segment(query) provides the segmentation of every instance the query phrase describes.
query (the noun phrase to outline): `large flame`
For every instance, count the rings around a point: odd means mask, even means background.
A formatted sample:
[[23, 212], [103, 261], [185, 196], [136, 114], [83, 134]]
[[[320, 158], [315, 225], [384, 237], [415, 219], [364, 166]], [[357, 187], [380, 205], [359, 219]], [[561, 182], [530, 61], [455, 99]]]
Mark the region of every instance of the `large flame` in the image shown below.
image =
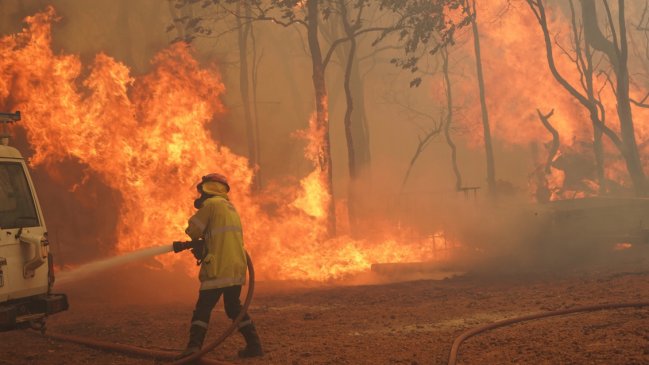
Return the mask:
[[[216, 68], [203, 69], [192, 57], [188, 46], [177, 43], [162, 51], [152, 60], [152, 72], [142, 76], [131, 76], [127, 67], [104, 54], [98, 54], [90, 66], [84, 66], [77, 56], [52, 53], [50, 26], [56, 15], [52, 7], [26, 19], [27, 26], [21, 33], [0, 39], [0, 50], [4, 56], [0, 61], [0, 104], [23, 111], [23, 125], [34, 153], [30, 162], [32, 166], [45, 166], [53, 171], [65, 159], [74, 159], [98, 174], [106, 185], [119, 192], [122, 198], [117, 229], [117, 251], [124, 252], [150, 246], [154, 242], [162, 243], [182, 239], [187, 219], [193, 212], [192, 202], [195, 197], [195, 185], [200, 176], [214, 171], [228, 175], [233, 187], [231, 196], [242, 217], [247, 248], [254, 257], [261, 277], [271, 279], [301, 279], [326, 280], [365, 270], [374, 262], [428, 260], [435, 258], [430, 246], [399, 243], [394, 232], [378, 243], [341, 237], [323, 242], [321, 238], [325, 231], [324, 208], [330, 198], [324, 191], [321, 177], [316, 171], [304, 178], [299, 186], [277, 195], [291, 198], [276, 203], [272, 214], [266, 213], [250, 191], [253, 173], [244, 157], [238, 156], [211, 138], [209, 127], [225, 111], [219, 97], [226, 91]], [[310, 130], [303, 133], [309, 141], [307, 153], [317, 172], [317, 157], [311, 153], [321, 136], [312, 121]], [[179, 258], [170, 256], [163, 259], [167, 265]]]
[[[292, 205], [313, 217], [321, 219], [326, 219], [327, 207], [331, 198], [326, 192], [326, 177], [321, 169], [316, 168], [305, 178], [301, 180], [300, 184], [302, 189]], [[321, 147], [325, 132], [323, 128], [317, 125], [316, 114], [314, 113], [309, 121], [309, 128], [295, 134], [295, 135], [308, 141], [305, 151], [305, 157], [317, 167], [321, 158], [320, 154], [322, 150]]]

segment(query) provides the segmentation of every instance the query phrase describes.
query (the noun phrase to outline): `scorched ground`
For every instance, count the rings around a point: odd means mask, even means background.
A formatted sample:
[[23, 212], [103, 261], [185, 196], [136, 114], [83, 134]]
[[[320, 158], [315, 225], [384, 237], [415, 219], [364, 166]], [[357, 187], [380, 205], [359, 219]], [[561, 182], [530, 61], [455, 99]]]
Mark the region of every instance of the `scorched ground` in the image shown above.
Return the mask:
[[[593, 304], [643, 301], [649, 289], [649, 273], [646, 260], [642, 260], [622, 271], [606, 268], [528, 275], [489, 275], [478, 273], [442, 280], [423, 280], [367, 285], [317, 285], [265, 282], [259, 283], [252, 309], [267, 354], [262, 359], [239, 360], [235, 352], [243, 345], [238, 335], [230, 338], [209, 356], [216, 359], [241, 364], [445, 364], [454, 338], [466, 329], [503, 319], [532, 313]], [[151, 348], [180, 350], [184, 344], [196, 284], [190, 279], [180, 279], [168, 273], [132, 268], [108, 273], [69, 288], [71, 307], [69, 312], [49, 320], [49, 330]], [[566, 316], [523, 323], [482, 334], [468, 340], [460, 349], [460, 364], [649, 364], [649, 309], [627, 309]], [[134, 358], [45, 339], [29, 331], [0, 334], [0, 364], [153, 364], [152, 360]], [[218, 305], [210, 330], [212, 339], [229, 323]], [[163, 282], [174, 283], [161, 290]]]

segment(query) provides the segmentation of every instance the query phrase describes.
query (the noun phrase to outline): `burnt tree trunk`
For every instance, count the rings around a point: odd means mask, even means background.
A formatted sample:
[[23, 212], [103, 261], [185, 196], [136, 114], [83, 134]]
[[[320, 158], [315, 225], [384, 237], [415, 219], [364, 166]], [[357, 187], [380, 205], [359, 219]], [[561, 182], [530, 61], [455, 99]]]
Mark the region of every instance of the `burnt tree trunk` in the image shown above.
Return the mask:
[[[352, 131], [352, 118], [354, 107], [353, 96], [350, 83], [356, 51], [357, 43], [355, 37], [351, 37], [350, 42], [345, 69], [344, 78], [344, 88], [346, 100], [346, 108], [344, 118], [344, 126], [347, 145], [348, 157], [348, 166], [350, 182], [348, 188], [348, 209], [350, 229], [353, 233], [358, 225], [357, 216], [357, 192], [356, 185], [358, 181], [357, 162], [353, 132]], [[343, 15], [345, 30], [349, 36], [353, 32], [346, 18], [346, 14]]]
[[594, 91], [593, 78], [592, 57], [589, 53], [588, 41], [586, 41], [586, 57], [589, 68], [584, 71], [586, 81], [587, 91], [586, 89], [588, 99], [590, 106], [588, 106], [591, 123], [593, 127], [593, 147], [596, 164], [597, 175], [599, 186], [599, 193], [603, 194], [607, 191], [607, 187], [605, 175], [605, 166], [603, 142], [602, 138], [603, 132], [601, 125], [605, 123], [603, 107], [600, 112], [597, 105], [601, 102], [595, 97]]
[[619, 41], [616, 33], [612, 15], [607, 1], [603, 2], [606, 10], [608, 23], [612, 33], [612, 40], [607, 39], [600, 30], [597, 20], [596, 2], [581, 0], [582, 12], [582, 17], [584, 21], [584, 32], [592, 47], [604, 53], [611, 64], [616, 77], [616, 89], [617, 112], [620, 124], [621, 138], [623, 145], [623, 153], [627, 167], [637, 195], [645, 196], [649, 193], [645, 174], [642, 166], [635, 136], [634, 126], [629, 94], [628, 50], [624, 0], [618, 0], [618, 19]]
[[364, 84], [362, 79], [358, 57], [355, 57], [352, 68], [351, 77], [351, 89], [353, 94], [353, 98], [356, 102], [352, 114], [352, 132], [355, 149], [356, 165], [359, 177], [363, 180], [370, 178], [371, 170], [370, 134], [365, 105], [365, 99]]
[[367, 211], [363, 192], [371, 185], [371, 161], [369, 129], [365, 107], [365, 98], [364, 85], [361, 74], [358, 56], [358, 51], [355, 55], [352, 60], [352, 65], [349, 82], [353, 100], [354, 102], [351, 114], [351, 123], [350, 130], [352, 138], [351, 143], [353, 143], [355, 161], [354, 166], [356, 170], [354, 180], [350, 182], [350, 188], [352, 195], [349, 200], [355, 207], [354, 213], [350, 211], [350, 224], [353, 234], [356, 229], [351, 223], [351, 216], [360, 230], [363, 225]]
[[495, 163], [494, 158], [490, 126], [486, 101], [486, 96], [483, 72], [481, 58], [480, 42], [476, 11], [475, 0], [471, 2], [467, 0], [466, 7], [468, 14], [470, 18], [474, 42], [474, 48], [476, 60], [476, 67], [479, 90], [484, 139], [486, 158], [487, 180], [489, 190], [492, 194], [496, 193]]
[[[258, 84], [259, 64], [261, 61], [261, 57], [257, 58], [257, 43], [253, 26], [251, 23], [250, 30], [252, 53], [252, 59], [253, 59], [251, 72], [252, 78], [252, 105], [254, 117], [253, 121], [254, 125], [254, 130], [256, 150], [256, 162], [261, 165], [261, 144], [260, 138], [261, 138], [258, 104]], [[255, 177], [256, 175], [257, 190], [262, 190], [263, 186], [261, 166], [259, 166], [259, 168], [256, 172]]]
[[448, 49], [442, 49], [443, 67], [443, 72], [446, 92], [447, 106], [447, 111], [446, 120], [444, 126], [444, 132], [447, 143], [451, 151], [451, 162], [456, 181], [455, 188], [459, 192], [462, 188], [462, 178], [457, 161], [457, 148], [451, 137], [450, 130], [453, 118], [453, 108], [452, 87], [449, 72], [449, 58]]
[[[246, 128], [246, 135], [248, 151], [248, 164], [250, 168], [254, 170], [258, 168], [257, 139], [255, 135], [255, 128], [252, 115], [252, 108], [250, 98], [249, 65], [248, 64], [248, 41], [251, 29], [251, 22], [244, 23], [240, 17], [237, 17], [238, 43], [239, 49], [240, 71], [239, 75], [240, 83], [240, 91], [244, 115], [244, 120]], [[258, 172], [255, 172], [252, 184], [252, 190], [257, 191], [260, 185]], [[243, 0], [240, 5], [244, 7], [244, 14], [248, 19], [251, 15], [250, 6]]]
[[[586, 86], [587, 95], [583, 95], [562, 76], [556, 66], [553, 53], [553, 45], [548, 26], [543, 0], [526, 0], [529, 6], [540, 24], [543, 34], [549, 68], [555, 80], [589, 111], [591, 122], [594, 126], [594, 147], [599, 170], [598, 177], [603, 183], [603, 149], [601, 144], [602, 135], [606, 135], [620, 152], [627, 163], [627, 169], [632, 177], [634, 174], [630, 166], [634, 164], [629, 162], [629, 155], [624, 140], [605, 124], [605, 110], [602, 104], [594, 95], [594, 90], [592, 86]], [[582, 79], [592, 83], [593, 66], [590, 51], [590, 47], [596, 34], [585, 32], [586, 36], [586, 62], [581, 51], [578, 35], [574, 33], [577, 56], [576, 60]], [[587, 18], [593, 15], [582, 9], [582, 17], [585, 21], [584, 28], [589, 27]], [[572, 1], [570, 1], [572, 14], [573, 30], [577, 34], [577, 29]], [[643, 185], [637, 185], [644, 180], [643, 174], [641, 179], [632, 179], [636, 190], [641, 189]], [[600, 193], [606, 187], [600, 184]], [[612, 60], [612, 64], [618, 61]], [[603, 37], [600, 32], [599, 36]]]
[[589, 115], [593, 129], [593, 148], [596, 164], [596, 168], [599, 186], [599, 194], [604, 194], [607, 190], [605, 174], [605, 167], [603, 143], [602, 139], [603, 131], [600, 125], [605, 124], [605, 115], [604, 108], [598, 108], [601, 104], [599, 100], [595, 95], [595, 89], [593, 80], [594, 68], [590, 36], [587, 32], [584, 36], [584, 48], [582, 53], [580, 34], [582, 33], [578, 27], [574, 8], [572, 0], [570, 0], [571, 16], [571, 20], [576, 54], [577, 66], [583, 76], [585, 90], [588, 102], [586, 106], [589, 111]]
[[560, 144], [560, 137], [558, 132], [552, 125], [549, 121], [549, 118], [552, 117], [554, 113], [554, 108], [547, 114], [543, 115], [538, 108], [537, 113], [541, 122], [545, 128], [549, 131], [552, 136], [552, 141], [548, 152], [548, 156], [545, 163], [544, 168], [545, 174], [551, 174], [552, 163], [555, 157], [559, 150]]
[[355, 23], [352, 25], [347, 17], [347, 6], [340, 0], [342, 24], [345, 34], [349, 39], [349, 46], [346, 53], [340, 48], [344, 58], [345, 69], [343, 85], [346, 99], [346, 109], [344, 117], [345, 134], [347, 143], [349, 176], [348, 197], [348, 211], [351, 234], [356, 235], [360, 227], [361, 202], [362, 196], [361, 192], [368, 178], [370, 154], [369, 147], [369, 137], [365, 118], [363, 85], [361, 80], [357, 54], [357, 40], [354, 34], [361, 22], [360, 20], [364, 4], [360, 3]]
[[[348, 17], [350, 6], [343, 1], [338, 0], [339, 8], [341, 12], [341, 22], [329, 22], [329, 27], [322, 29], [322, 34], [331, 42], [347, 39], [346, 45], [336, 47], [334, 53], [339, 62], [343, 67], [342, 85], [345, 98], [345, 112], [343, 120], [348, 157], [348, 171], [349, 175], [348, 194], [348, 211], [349, 223], [352, 235], [356, 235], [361, 229], [364, 221], [363, 216], [363, 190], [368, 186], [371, 175], [370, 166], [370, 156], [369, 133], [364, 103], [365, 99], [363, 82], [360, 71], [360, 61], [358, 57], [359, 42], [355, 34], [361, 24], [360, 19], [365, 8], [365, 1], [359, 1], [353, 8], [357, 10], [353, 24]], [[330, 100], [330, 107], [333, 108], [335, 100]]]
[[332, 237], [336, 235], [336, 221], [332, 179], [332, 165], [330, 149], [329, 127], [327, 97], [327, 91], [325, 81], [325, 69], [322, 54], [318, 37], [318, 0], [308, 0], [306, 5], [307, 9], [307, 30], [308, 44], [311, 55], [313, 75], [312, 76], [315, 94], [316, 110], [316, 123], [317, 127], [321, 132], [322, 140], [320, 145], [320, 149], [318, 165], [329, 199], [326, 211], [327, 233], [328, 237]]
[[540, 155], [538, 142], [531, 142], [530, 147], [533, 163], [535, 167], [532, 178], [534, 179], [535, 187], [534, 196], [535, 200], [539, 203], [546, 203], [550, 201], [551, 197], [551, 192], [549, 188], [545, 170], [546, 165], [546, 161], [544, 161]]
[[[543, 168], [536, 168], [535, 175], [537, 187], [535, 194], [537, 202], [544, 203], [550, 201], [552, 193], [549, 189], [548, 182], [546, 178], [547, 175], [551, 174], [552, 165], [555, 157], [559, 150], [560, 144], [560, 137], [558, 132], [552, 125], [549, 120], [554, 115], [554, 108], [547, 114], [543, 115], [538, 108], [537, 112], [539, 119], [545, 128], [549, 131], [552, 136], [552, 140], [545, 163], [543, 164]], [[532, 153], [536, 161], [540, 160], [537, 146], [535, 142], [532, 146]]]

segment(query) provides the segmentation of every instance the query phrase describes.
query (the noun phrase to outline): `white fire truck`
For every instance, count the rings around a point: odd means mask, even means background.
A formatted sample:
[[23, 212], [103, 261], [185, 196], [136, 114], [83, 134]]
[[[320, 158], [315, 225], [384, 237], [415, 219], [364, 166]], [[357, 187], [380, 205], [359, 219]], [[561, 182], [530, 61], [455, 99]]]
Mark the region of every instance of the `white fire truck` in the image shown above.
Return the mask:
[[0, 136], [0, 331], [4, 331], [31, 326], [38, 324], [43, 325], [46, 317], [51, 314], [63, 311], [68, 309], [67, 297], [63, 294], [53, 294], [51, 291], [54, 281], [52, 254], [50, 253], [46, 227], [37, 197], [24, 159], [18, 150], [9, 146], [9, 137], [7, 133], [7, 124], [20, 121], [20, 112], [14, 113], [0, 113], [0, 125], [2, 129]]

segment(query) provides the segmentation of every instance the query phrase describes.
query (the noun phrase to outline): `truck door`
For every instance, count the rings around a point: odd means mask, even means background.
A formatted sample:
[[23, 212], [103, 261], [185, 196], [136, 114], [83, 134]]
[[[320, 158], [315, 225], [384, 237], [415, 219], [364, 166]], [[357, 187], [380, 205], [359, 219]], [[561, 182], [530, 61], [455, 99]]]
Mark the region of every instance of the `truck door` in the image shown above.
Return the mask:
[[0, 303], [9, 300], [47, 293], [49, 284], [47, 259], [49, 249], [44, 226], [38, 210], [38, 206], [32, 193], [31, 185], [25, 172], [25, 166], [22, 160], [0, 160], [0, 263], [4, 263], [0, 268]]
[[11, 229], [16, 229], [28, 227], [36, 227], [40, 226], [39, 219], [27, 179], [24, 173], [22, 164], [17, 162], [0, 162], [0, 229], [4, 230]]

